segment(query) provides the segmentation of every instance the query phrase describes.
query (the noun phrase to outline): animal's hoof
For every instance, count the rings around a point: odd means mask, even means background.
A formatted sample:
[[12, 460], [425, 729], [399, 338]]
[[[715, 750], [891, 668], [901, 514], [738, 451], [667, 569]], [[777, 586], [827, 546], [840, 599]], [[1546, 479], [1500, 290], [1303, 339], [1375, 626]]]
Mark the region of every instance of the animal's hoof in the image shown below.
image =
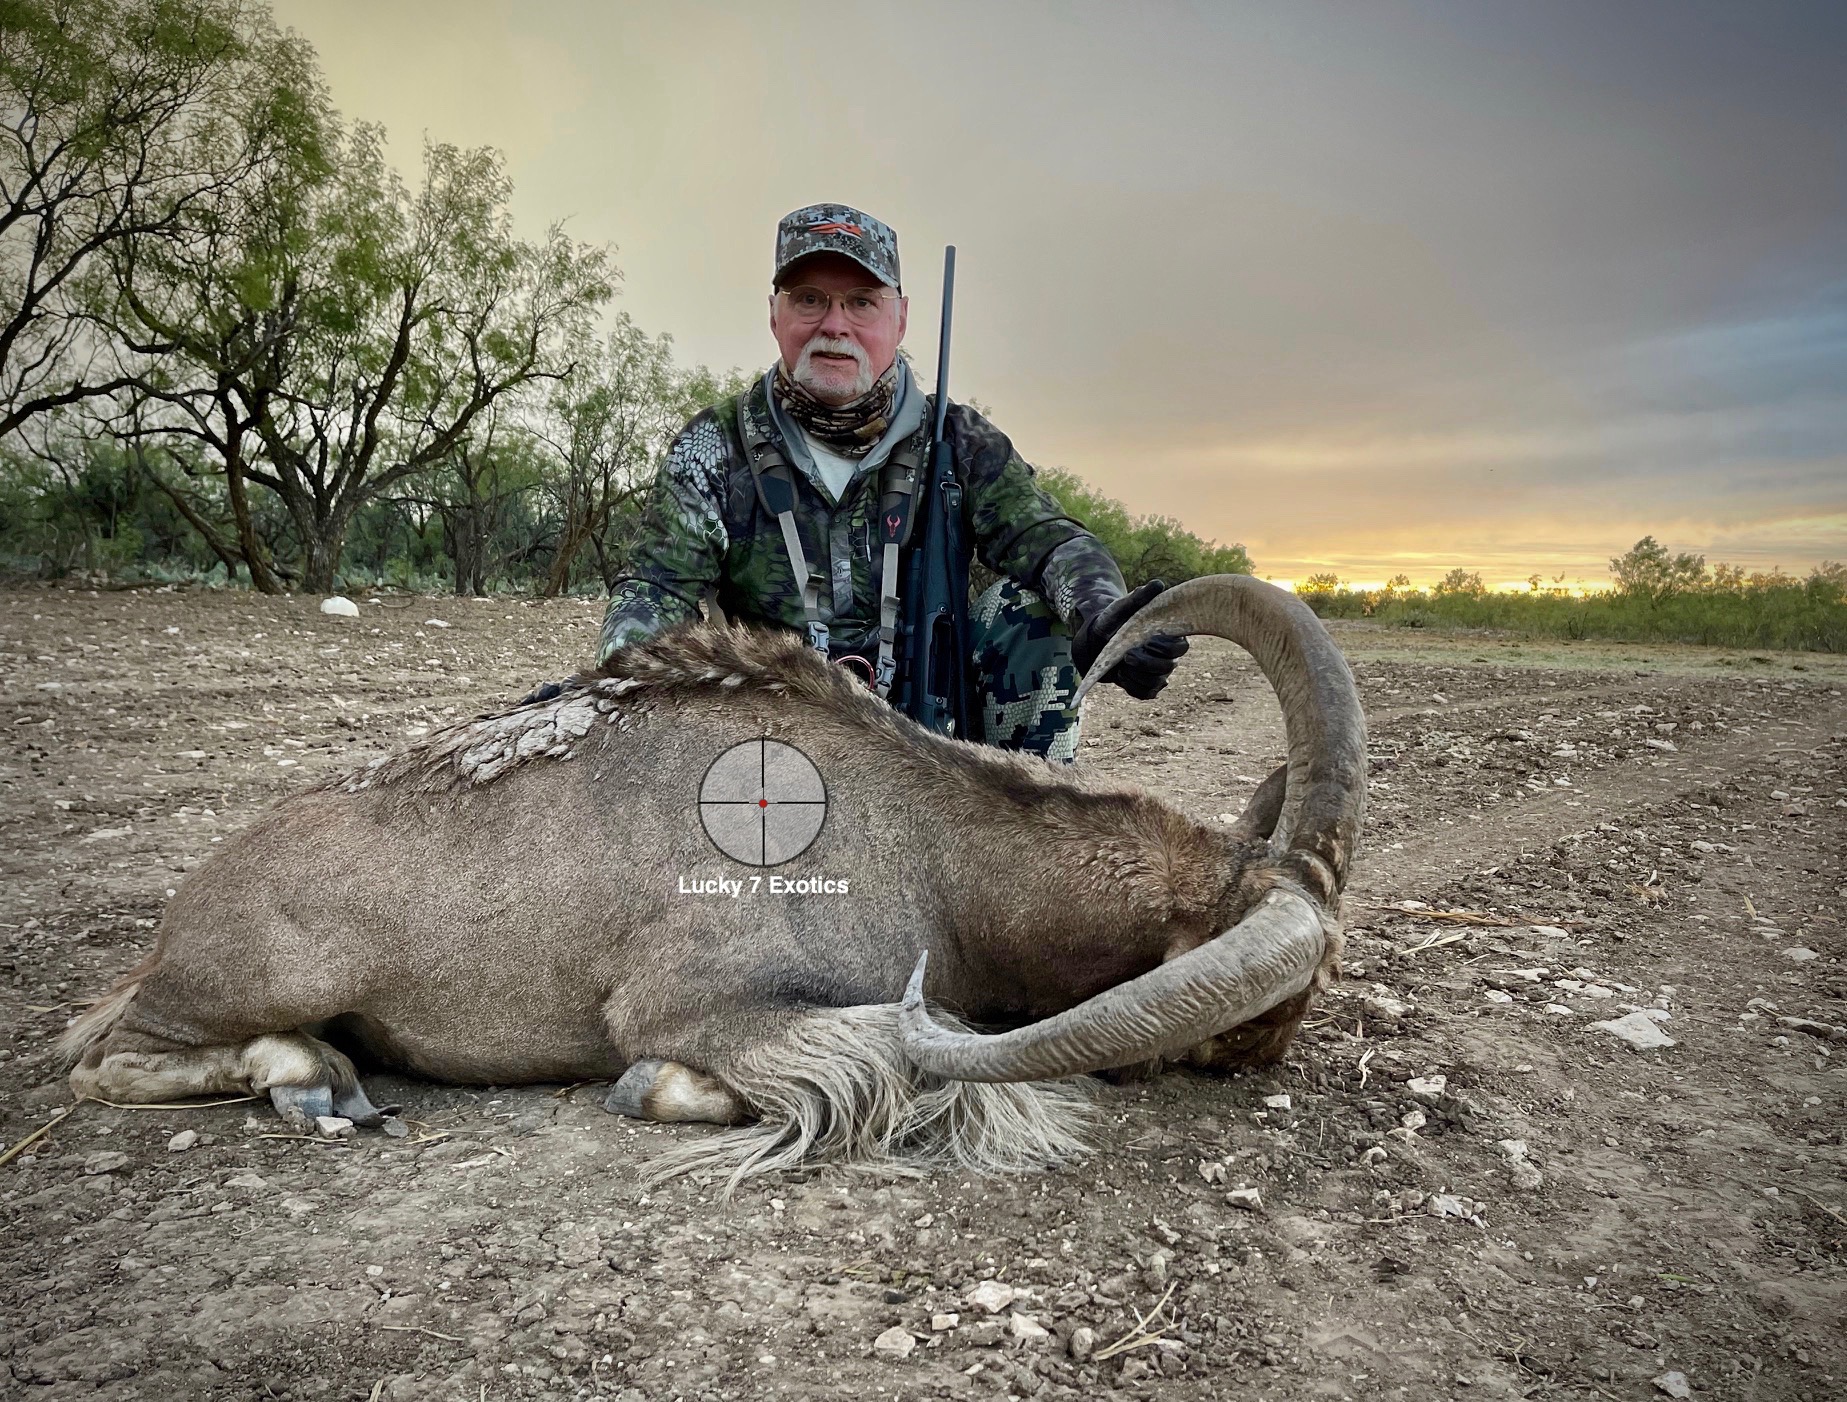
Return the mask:
[[276, 1085], [270, 1088], [269, 1093], [273, 1105], [280, 1116], [289, 1126], [299, 1132], [314, 1133], [317, 1119], [335, 1116], [332, 1088], [323, 1085], [311, 1086]]
[[652, 1119], [643, 1108], [643, 1099], [652, 1087], [666, 1063], [658, 1059], [635, 1062], [621, 1076], [605, 1100], [604, 1107], [606, 1111], [640, 1119]]
[[376, 1107], [369, 1100], [362, 1087], [356, 1084], [349, 1090], [337, 1093], [334, 1097], [335, 1113], [350, 1120], [356, 1125], [368, 1128], [377, 1128], [384, 1125], [387, 1115], [395, 1114], [400, 1106]]

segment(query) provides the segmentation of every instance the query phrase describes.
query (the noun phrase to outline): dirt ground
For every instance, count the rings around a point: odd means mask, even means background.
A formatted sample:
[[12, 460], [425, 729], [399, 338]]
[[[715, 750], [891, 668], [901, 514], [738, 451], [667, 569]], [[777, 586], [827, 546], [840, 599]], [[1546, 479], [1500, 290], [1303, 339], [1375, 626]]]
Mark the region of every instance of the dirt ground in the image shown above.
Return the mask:
[[[1280, 1067], [1231, 1080], [1183, 1074], [1098, 1091], [1105, 1116], [1096, 1154], [1058, 1173], [1006, 1181], [883, 1181], [827, 1169], [754, 1183], [727, 1204], [693, 1180], [643, 1191], [636, 1168], [676, 1134], [605, 1114], [599, 1086], [456, 1089], [377, 1077], [374, 1098], [404, 1102], [413, 1136], [324, 1142], [288, 1137], [265, 1105], [74, 1110], [48, 1049], [67, 1019], [146, 949], [166, 897], [213, 844], [278, 796], [578, 665], [594, 645], [595, 605], [421, 598], [364, 604], [360, 619], [321, 617], [314, 601], [199, 592], [0, 592], [0, 873], [0, 1142], [8, 1150], [57, 1121], [0, 1168], [0, 1395], [31, 1397], [340, 1399], [1167, 1398], [1842, 1398], [1847, 1386], [1847, 1156], [1842, 1111], [1847, 714], [1844, 659], [1441, 636], [1340, 625], [1373, 726], [1370, 822], [1350, 898], [1347, 974]], [[1207, 642], [1157, 705], [1106, 688], [1089, 714], [1082, 763], [1141, 782], [1207, 821], [1231, 812], [1282, 753], [1276, 705], [1241, 654]], [[1633, 1014], [1674, 1044], [1640, 1051], [1592, 1024]]]

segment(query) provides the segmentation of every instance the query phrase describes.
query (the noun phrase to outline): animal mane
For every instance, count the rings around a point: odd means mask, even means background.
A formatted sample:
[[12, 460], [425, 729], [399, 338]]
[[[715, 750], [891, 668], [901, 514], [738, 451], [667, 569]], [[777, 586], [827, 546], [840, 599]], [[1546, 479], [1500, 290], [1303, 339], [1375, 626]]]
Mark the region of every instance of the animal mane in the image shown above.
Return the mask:
[[[1201, 834], [1191, 820], [1136, 785], [1011, 751], [949, 739], [925, 729], [869, 691], [846, 669], [826, 662], [794, 632], [699, 621], [621, 648], [595, 668], [567, 681], [564, 693], [549, 702], [519, 705], [452, 725], [317, 786], [321, 790], [380, 791], [397, 798], [457, 796], [494, 783], [518, 769], [543, 762], [570, 760], [598, 724], [626, 730], [659, 699], [673, 693], [766, 693], [866, 735], [879, 750], [909, 769], [913, 782], [929, 791], [944, 823], [963, 826], [991, 821], [999, 810], [1030, 811], [1034, 829], [1045, 842], [1070, 841], [1102, 882], [1140, 889], [1149, 900], [1180, 910], [1198, 907], [1212, 893], [1177, 880], [1189, 864], [1182, 854], [1200, 850]], [[1098, 799], [1114, 812], [1111, 840], [1098, 847]]]
[[844, 669], [827, 664], [793, 632], [736, 625], [693, 623], [619, 649], [600, 665], [566, 681], [564, 693], [549, 702], [523, 704], [444, 726], [409, 745], [377, 757], [361, 769], [335, 776], [315, 787], [352, 792], [387, 789], [409, 795], [457, 793], [493, 783], [518, 768], [546, 760], [568, 760], [600, 721], [624, 730], [652, 696], [693, 690], [756, 691], [785, 695], [853, 726], [881, 731], [891, 743], [935, 738], [860, 686]]

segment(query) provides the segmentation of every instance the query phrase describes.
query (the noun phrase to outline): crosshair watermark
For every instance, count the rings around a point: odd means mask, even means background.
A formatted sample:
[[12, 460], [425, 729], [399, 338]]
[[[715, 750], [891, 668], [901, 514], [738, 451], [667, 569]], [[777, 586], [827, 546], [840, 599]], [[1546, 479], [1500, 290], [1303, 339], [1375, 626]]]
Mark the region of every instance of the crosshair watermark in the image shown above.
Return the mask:
[[776, 866], [802, 855], [818, 836], [826, 818], [827, 790], [819, 772], [805, 754], [785, 742], [764, 738], [739, 743], [719, 755], [705, 773], [699, 793], [700, 818], [707, 836], [718, 850], [739, 863], [756, 866]]

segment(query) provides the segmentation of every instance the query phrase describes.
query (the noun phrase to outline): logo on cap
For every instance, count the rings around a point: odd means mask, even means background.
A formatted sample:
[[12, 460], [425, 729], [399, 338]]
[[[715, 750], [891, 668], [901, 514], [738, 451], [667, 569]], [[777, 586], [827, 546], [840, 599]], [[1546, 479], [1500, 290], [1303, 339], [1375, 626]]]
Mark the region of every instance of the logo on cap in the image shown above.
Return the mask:
[[800, 258], [823, 251], [841, 254], [860, 264], [886, 286], [901, 287], [896, 233], [888, 226], [862, 211], [839, 203], [809, 205], [786, 215], [778, 224], [774, 279], [779, 285], [784, 271]]

